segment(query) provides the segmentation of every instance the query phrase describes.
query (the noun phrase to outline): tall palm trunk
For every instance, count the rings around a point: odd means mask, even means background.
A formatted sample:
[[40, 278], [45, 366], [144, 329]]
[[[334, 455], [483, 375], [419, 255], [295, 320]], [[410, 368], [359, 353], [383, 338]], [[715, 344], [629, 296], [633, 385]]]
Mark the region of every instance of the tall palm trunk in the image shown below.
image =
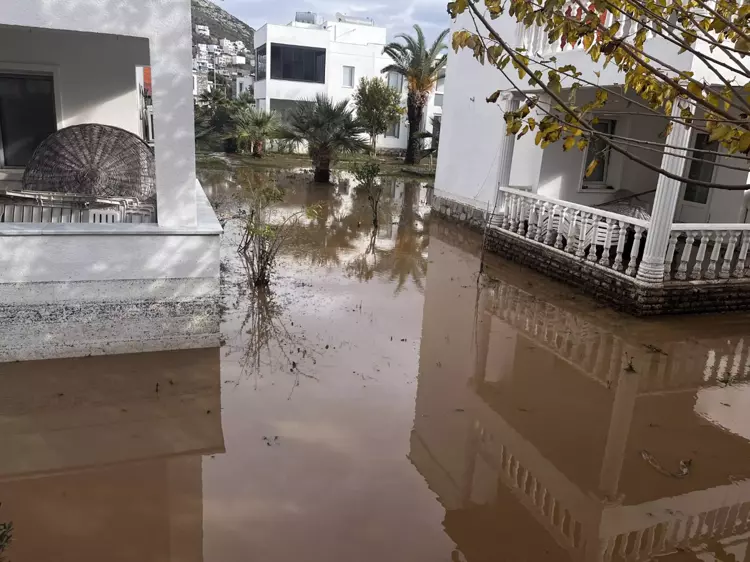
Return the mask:
[[418, 92], [413, 92], [409, 91], [407, 98], [407, 117], [409, 124], [409, 136], [404, 164], [411, 165], [419, 164], [420, 140], [418, 135], [421, 131], [424, 113], [424, 108], [426, 104], [426, 98], [429, 94]]
[[261, 158], [263, 155], [263, 141], [261, 140], [255, 140], [252, 144], [252, 153], [254, 157]]
[[319, 183], [330, 183], [330, 167], [331, 161], [330, 156], [326, 155], [322, 155], [315, 163], [314, 178], [314, 182]]

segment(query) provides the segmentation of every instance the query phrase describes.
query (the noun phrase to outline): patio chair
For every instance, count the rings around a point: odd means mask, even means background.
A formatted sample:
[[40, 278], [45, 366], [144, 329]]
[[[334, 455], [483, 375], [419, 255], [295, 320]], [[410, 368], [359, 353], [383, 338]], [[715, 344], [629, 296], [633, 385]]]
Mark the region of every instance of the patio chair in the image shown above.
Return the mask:
[[156, 198], [154, 155], [148, 144], [136, 135], [120, 128], [97, 124], [81, 124], [61, 129], [50, 135], [38, 146], [26, 168], [22, 181], [24, 191], [51, 192], [101, 197], [132, 197], [144, 202]]

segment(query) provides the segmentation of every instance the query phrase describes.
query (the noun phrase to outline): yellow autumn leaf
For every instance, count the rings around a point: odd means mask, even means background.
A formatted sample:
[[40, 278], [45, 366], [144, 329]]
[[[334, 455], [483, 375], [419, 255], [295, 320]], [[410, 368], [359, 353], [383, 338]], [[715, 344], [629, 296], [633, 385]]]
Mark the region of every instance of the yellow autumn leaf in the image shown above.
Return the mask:
[[593, 173], [596, 168], [598, 164], [598, 160], [594, 159], [588, 166], [586, 170], [585, 175], [586, 177], [590, 177]]
[[703, 89], [701, 85], [695, 82], [690, 82], [687, 87], [688, 91], [697, 97], [702, 98], [703, 96]]
[[566, 151], [570, 150], [575, 145], [576, 141], [575, 137], [570, 136], [564, 141], [563, 146], [563, 150]]

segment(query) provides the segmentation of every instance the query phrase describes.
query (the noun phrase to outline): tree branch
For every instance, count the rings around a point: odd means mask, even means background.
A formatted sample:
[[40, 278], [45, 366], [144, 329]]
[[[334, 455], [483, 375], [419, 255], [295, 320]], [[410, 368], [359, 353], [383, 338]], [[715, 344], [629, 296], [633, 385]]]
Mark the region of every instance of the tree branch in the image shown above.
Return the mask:
[[[591, 128], [587, 123], [580, 121], [577, 115], [566, 105], [564, 101], [541, 80], [537, 78], [529, 68], [507, 44], [494, 29], [480, 12], [473, 2], [469, 2], [468, 6], [473, 16], [479, 19], [494, 39], [513, 60], [516, 64], [520, 66], [543, 91], [548, 95], [585, 130], [591, 135], [601, 139], [615, 151], [622, 154], [629, 159], [668, 178], [681, 182], [689, 181], [691, 184], [727, 190], [747, 190], [750, 185], [737, 185], [719, 184], [686, 178], [663, 169], [634, 155], [614, 144], [605, 136]], [[516, 90], [523, 93], [512, 81], [511, 83]], [[690, 150], [686, 147], [679, 150]]]

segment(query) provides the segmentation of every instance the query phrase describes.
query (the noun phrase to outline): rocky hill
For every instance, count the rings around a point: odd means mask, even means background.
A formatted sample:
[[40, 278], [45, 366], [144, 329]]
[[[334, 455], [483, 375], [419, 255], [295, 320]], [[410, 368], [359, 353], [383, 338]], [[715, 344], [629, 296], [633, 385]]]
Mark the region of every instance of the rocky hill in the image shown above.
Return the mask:
[[207, 25], [210, 30], [212, 43], [216, 43], [221, 38], [226, 38], [235, 41], [242, 40], [249, 49], [253, 49], [254, 29], [242, 21], [230, 14], [210, 0], [191, 0], [192, 6], [193, 44], [200, 42], [206, 42], [206, 37], [195, 34], [194, 25]]

